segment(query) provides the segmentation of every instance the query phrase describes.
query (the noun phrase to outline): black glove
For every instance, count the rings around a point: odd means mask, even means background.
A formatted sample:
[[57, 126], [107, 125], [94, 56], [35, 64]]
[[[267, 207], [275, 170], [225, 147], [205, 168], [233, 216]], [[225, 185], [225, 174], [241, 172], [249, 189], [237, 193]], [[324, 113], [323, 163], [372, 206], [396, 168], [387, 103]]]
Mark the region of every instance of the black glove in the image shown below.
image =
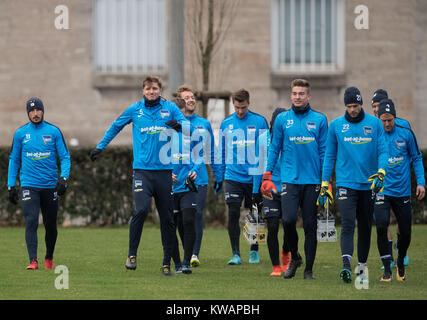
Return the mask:
[[57, 188], [56, 189], [58, 196], [61, 196], [65, 194], [67, 187], [67, 182], [66, 178], [62, 177], [61, 176], [58, 180], [58, 181], [55, 188]]
[[93, 149], [90, 153], [89, 156], [92, 161], [94, 161], [98, 158], [97, 157], [103, 150], [97, 148]]
[[13, 186], [8, 188], [8, 199], [11, 203], [16, 205], [18, 202], [18, 200], [19, 198], [17, 189]]
[[214, 188], [217, 194], [220, 194], [222, 190], [223, 185], [223, 181], [219, 182], [215, 181], [214, 184]]
[[175, 131], [180, 132], [182, 130], [182, 126], [181, 125], [177, 120], [173, 119], [166, 122], [166, 126], [167, 125], [175, 130]]
[[261, 193], [253, 193], [252, 196], [252, 205], [257, 205], [258, 211], [261, 211], [263, 204], [263, 197]]
[[194, 180], [189, 177], [187, 177], [185, 181], [185, 187], [189, 189], [192, 192], [198, 192], [197, 188], [195, 184]]

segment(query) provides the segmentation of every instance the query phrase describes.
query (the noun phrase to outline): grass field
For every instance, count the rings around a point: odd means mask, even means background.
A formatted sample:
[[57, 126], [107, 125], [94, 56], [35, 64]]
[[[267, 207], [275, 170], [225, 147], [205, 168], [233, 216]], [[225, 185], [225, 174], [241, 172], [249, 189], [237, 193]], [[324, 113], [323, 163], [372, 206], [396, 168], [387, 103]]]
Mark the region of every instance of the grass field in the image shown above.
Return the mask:
[[[39, 271], [24, 271], [28, 261], [23, 228], [0, 228], [0, 249], [0, 300], [38, 299], [45, 300], [128, 300], [230, 300], [345, 299], [368, 299], [427, 299], [427, 283], [425, 271], [427, 267], [427, 226], [415, 225], [413, 229], [412, 242], [409, 250], [410, 264], [407, 268], [407, 280], [404, 284], [395, 280], [391, 283], [383, 283], [378, 280], [382, 274], [376, 242], [376, 232], [374, 227], [372, 235], [372, 245], [368, 261], [369, 273], [369, 289], [361, 290], [356, 289], [354, 284], [345, 284], [337, 277], [341, 266], [339, 243], [319, 243], [314, 271], [317, 280], [303, 280], [303, 266], [298, 269], [295, 279], [268, 276], [272, 269], [266, 244], [260, 246], [261, 263], [256, 265], [248, 263], [249, 244], [241, 237], [242, 266], [229, 266], [225, 264], [231, 256], [227, 231], [223, 229], [205, 229], [200, 257], [201, 266], [193, 269], [193, 275], [175, 275], [171, 277], [162, 277], [160, 270], [162, 259], [162, 253], [159, 228], [147, 225], [144, 230], [139, 251], [137, 271], [127, 271], [124, 266], [128, 244], [128, 227], [87, 228], [60, 228], [55, 253], [55, 266], [65, 265], [69, 272], [69, 288], [65, 290], [55, 289], [55, 279], [61, 274], [44, 270], [44, 226], [39, 226]], [[303, 230], [299, 228], [300, 250], [303, 255]]]

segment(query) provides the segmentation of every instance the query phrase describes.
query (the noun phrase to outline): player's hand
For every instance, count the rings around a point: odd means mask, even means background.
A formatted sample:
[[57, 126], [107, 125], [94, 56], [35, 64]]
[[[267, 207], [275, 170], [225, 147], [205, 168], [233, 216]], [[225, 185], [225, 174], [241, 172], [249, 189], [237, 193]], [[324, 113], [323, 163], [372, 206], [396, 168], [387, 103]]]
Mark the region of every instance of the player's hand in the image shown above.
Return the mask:
[[196, 180], [197, 176], [196, 172], [189, 172], [188, 177], [194, 181]]
[[322, 181], [320, 192], [317, 200], [317, 204], [318, 206], [322, 206], [326, 209], [327, 207], [332, 205], [333, 201], [333, 197], [332, 192], [330, 188], [329, 183], [328, 181]]
[[195, 184], [195, 179], [193, 179], [190, 177], [190, 173], [189, 176], [186, 178], [185, 183], [185, 188], [187, 188], [192, 192], [198, 192], [197, 187]]
[[422, 200], [424, 198], [425, 194], [425, 187], [420, 185], [418, 185], [416, 189], [416, 194], [417, 200]]
[[272, 193], [278, 194], [278, 191], [273, 182], [271, 181], [272, 173], [270, 170], [269, 172], [265, 172], [263, 175], [263, 181], [261, 187], [261, 192], [264, 197], [271, 200], [273, 199]]
[[68, 185], [67, 186], [67, 181], [65, 177], [60, 177], [58, 180], [58, 181], [55, 188], [57, 188], [56, 189], [58, 196], [61, 196], [65, 194], [66, 190]]
[[252, 193], [252, 204], [257, 206], [259, 212], [260, 211], [261, 211], [263, 204], [263, 197], [261, 193]]
[[182, 130], [182, 126], [181, 125], [177, 120], [173, 119], [166, 122], [166, 126], [167, 125], [175, 130], [175, 131], [180, 132]]
[[95, 161], [97, 158], [97, 157], [103, 150], [96, 148], [94, 149], [90, 152], [89, 156], [91, 160], [91, 161]]
[[177, 182], [177, 175], [173, 173], [172, 174], [172, 182], [175, 183]]
[[372, 181], [371, 190], [372, 190], [376, 193], [379, 193], [383, 191], [384, 183], [385, 172], [383, 169], [379, 169], [377, 173], [373, 175], [368, 178], [368, 181]]
[[18, 203], [19, 195], [18, 197], [18, 192], [15, 186], [8, 188], [8, 199], [11, 203], [16, 205]]
[[219, 181], [215, 181], [214, 184], [214, 188], [217, 194], [220, 194], [222, 190], [223, 185], [223, 181], [217, 182]]

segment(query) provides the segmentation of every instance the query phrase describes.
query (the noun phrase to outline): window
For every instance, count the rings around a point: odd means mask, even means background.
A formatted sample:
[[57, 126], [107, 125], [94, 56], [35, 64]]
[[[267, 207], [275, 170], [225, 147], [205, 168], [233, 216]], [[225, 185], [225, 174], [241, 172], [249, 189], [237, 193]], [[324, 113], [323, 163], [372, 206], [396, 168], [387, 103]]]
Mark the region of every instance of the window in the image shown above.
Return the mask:
[[330, 74], [342, 71], [344, 66], [344, 31], [345, 21], [344, 0], [272, 0], [271, 12], [272, 46], [272, 72], [284, 73]]
[[166, 0], [94, 0], [94, 61], [96, 74], [158, 74], [164, 72], [166, 67], [166, 22], [167, 18], [166, 11]]

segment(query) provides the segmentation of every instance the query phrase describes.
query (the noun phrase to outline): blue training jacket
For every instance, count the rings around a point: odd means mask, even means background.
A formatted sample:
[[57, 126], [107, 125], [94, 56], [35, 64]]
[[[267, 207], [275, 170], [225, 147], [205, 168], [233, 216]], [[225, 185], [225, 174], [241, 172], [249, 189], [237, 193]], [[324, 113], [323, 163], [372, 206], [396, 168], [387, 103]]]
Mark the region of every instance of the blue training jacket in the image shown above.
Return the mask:
[[346, 120], [345, 115], [332, 120], [329, 126], [325, 157], [323, 168], [322, 181], [330, 181], [334, 165], [335, 163], [336, 182], [336, 186], [349, 188], [357, 190], [369, 190], [372, 183], [368, 181], [369, 177], [374, 174], [380, 169], [384, 169], [386, 172], [385, 180], [387, 180], [387, 148], [384, 136], [384, 130], [380, 119], [365, 113], [364, 117], [359, 123], [352, 123]]
[[411, 129], [396, 124], [390, 132], [385, 132], [385, 140], [388, 147], [388, 158], [386, 170], [386, 176], [384, 182], [384, 189], [382, 193], [389, 196], [398, 197], [411, 196], [411, 175], [410, 164], [412, 163], [417, 181], [417, 185], [425, 186], [424, 169], [422, 159], [422, 155], [418, 148], [415, 136]]
[[70, 158], [70, 154], [64, 138], [59, 128], [45, 121], [38, 124], [34, 124], [30, 122], [23, 126], [17, 129], [14, 135], [11, 153], [9, 158], [8, 181], [8, 187], [12, 187], [16, 185], [17, 176], [19, 171], [20, 186], [42, 188], [46, 189], [55, 187], [58, 179], [58, 174], [57, 159], [59, 156], [61, 168], [60, 176], [68, 179], [71, 165]]
[[206, 164], [210, 164], [212, 170], [215, 177], [215, 181], [221, 181], [219, 177], [219, 169], [218, 164], [215, 164], [215, 154], [216, 150], [214, 136], [210, 122], [206, 119], [196, 114], [192, 116], [184, 116], [190, 122], [191, 126], [194, 130], [192, 133], [192, 140], [196, 140], [203, 144], [195, 147], [198, 148], [200, 157], [205, 157], [205, 165], [202, 166], [196, 179], [196, 184], [201, 185], [208, 185], [209, 181], [208, 170], [207, 172]]
[[220, 158], [218, 174], [221, 182], [225, 175], [225, 180], [230, 180], [242, 183], [253, 183], [253, 175], [258, 173], [253, 172], [258, 165], [258, 152], [255, 147], [260, 134], [268, 130], [268, 125], [266, 119], [262, 116], [249, 110], [242, 120], [234, 113], [222, 121], [220, 128], [220, 140], [218, 148], [218, 154]]
[[[262, 172], [266, 172], [267, 165], [268, 151], [271, 145], [271, 136], [269, 130], [260, 136], [256, 144], [262, 146], [258, 149], [260, 153], [259, 158], [260, 158], [259, 163], [260, 167], [262, 168]], [[281, 178], [280, 161], [277, 161], [276, 165], [272, 172], [272, 177], [271, 179], [280, 194], [281, 188]], [[258, 193], [262, 182], [262, 175], [255, 175], [253, 185], [253, 193]]]
[[298, 184], [320, 184], [321, 180], [321, 170], [323, 164], [328, 127], [326, 116], [319, 112], [312, 110], [309, 104], [305, 113], [295, 113], [293, 109], [280, 113], [277, 117], [273, 129], [273, 137], [268, 156], [267, 171], [273, 171], [280, 154], [281, 174], [281, 181], [285, 183]]
[[145, 97], [144, 99], [129, 106], [112, 124], [105, 134], [103, 138], [97, 146], [98, 149], [104, 150], [107, 146], [114, 138], [127, 124], [132, 123], [133, 151], [133, 169], [154, 170], [172, 170], [171, 146], [172, 144], [171, 139], [176, 131], [165, 125], [170, 120], [175, 119], [182, 125], [187, 121], [182, 113], [176, 105], [172, 102], [161, 99], [159, 104], [154, 107], [145, 107]]
[[[192, 152], [197, 142], [192, 140], [190, 135], [183, 135], [182, 132], [176, 132], [173, 141], [172, 157], [173, 167], [173, 173], [177, 175], [177, 182], [173, 184], [173, 193], [180, 193], [188, 191], [190, 190], [185, 187], [185, 181], [188, 176], [189, 172], [194, 172], [199, 176], [201, 171], [203, 167], [206, 169], [204, 158], [198, 155], [194, 156]], [[200, 185], [196, 179], [195, 183], [197, 188]]]

